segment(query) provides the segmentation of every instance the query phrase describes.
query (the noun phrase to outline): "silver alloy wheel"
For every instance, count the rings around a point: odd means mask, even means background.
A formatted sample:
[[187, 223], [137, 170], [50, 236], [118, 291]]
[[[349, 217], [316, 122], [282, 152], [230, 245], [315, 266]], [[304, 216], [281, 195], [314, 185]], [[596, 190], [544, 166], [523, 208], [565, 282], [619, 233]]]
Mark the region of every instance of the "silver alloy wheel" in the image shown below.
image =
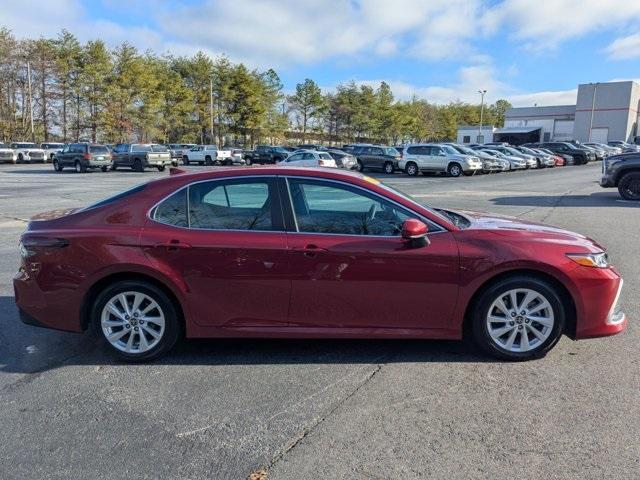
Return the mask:
[[417, 173], [417, 166], [416, 166], [412, 163], [407, 166], [407, 174], [411, 176], [416, 175]]
[[534, 290], [522, 288], [523, 289], [513, 289], [503, 293], [491, 304], [486, 318], [487, 330], [493, 342], [501, 348], [511, 352], [526, 352], [537, 349], [548, 339], [552, 332], [555, 320], [553, 308], [548, 300], [540, 293]]
[[113, 296], [104, 306], [101, 315], [101, 325], [103, 333], [108, 342], [117, 349], [126, 353], [137, 354], [143, 353], [152, 349], [161, 341], [165, 330], [165, 317], [161, 307], [155, 300], [146, 294], [134, 291], [126, 291]]
[[461, 174], [461, 170], [459, 166], [457, 165], [452, 165], [450, 168], [450, 174], [455, 177], [459, 176]]

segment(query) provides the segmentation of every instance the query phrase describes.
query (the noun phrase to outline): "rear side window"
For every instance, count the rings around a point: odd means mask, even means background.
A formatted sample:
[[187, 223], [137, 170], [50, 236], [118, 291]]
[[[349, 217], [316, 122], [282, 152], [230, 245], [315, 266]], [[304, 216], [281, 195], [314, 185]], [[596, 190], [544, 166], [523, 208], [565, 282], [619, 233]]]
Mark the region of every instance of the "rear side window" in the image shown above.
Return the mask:
[[153, 219], [159, 222], [180, 227], [188, 227], [187, 202], [187, 189], [183, 188], [166, 199], [160, 204], [156, 208], [153, 215]]

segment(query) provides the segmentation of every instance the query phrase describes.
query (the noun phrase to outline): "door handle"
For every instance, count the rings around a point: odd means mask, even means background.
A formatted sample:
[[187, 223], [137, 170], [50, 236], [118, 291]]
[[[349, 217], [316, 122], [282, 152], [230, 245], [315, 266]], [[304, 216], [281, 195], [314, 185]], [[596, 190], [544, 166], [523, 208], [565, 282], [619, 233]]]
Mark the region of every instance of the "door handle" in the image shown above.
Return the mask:
[[305, 256], [309, 257], [313, 257], [320, 253], [324, 253], [328, 252], [328, 250], [317, 245], [313, 244], [309, 244], [305, 246], [297, 248], [293, 248], [294, 251], [302, 252]]
[[184, 249], [191, 248], [190, 244], [183, 242], [179, 240], [171, 240], [166, 242], [161, 242], [154, 245], [155, 248], [165, 248], [170, 251], [176, 251], [179, 249]]

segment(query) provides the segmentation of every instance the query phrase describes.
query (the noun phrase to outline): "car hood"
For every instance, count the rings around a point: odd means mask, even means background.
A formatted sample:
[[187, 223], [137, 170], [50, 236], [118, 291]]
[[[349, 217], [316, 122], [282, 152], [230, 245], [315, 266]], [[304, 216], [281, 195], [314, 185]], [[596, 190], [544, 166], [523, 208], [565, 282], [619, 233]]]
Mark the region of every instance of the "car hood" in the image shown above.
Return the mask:
[[570, 245], [585, 247], [591, 251], [603, 251], [606, 249], [587, 236], [567, 230], [540, 223], [529, 221], [514, 217], [496, 214], [466, 211], [453, 212], [465, 216], [470, 222], [470, 226], [465, 230], [489, 230], [497, 235], [514, 237], [515, 236], [525, 237], [529, 240], [537, 240], [542, 242], [559, 243]]

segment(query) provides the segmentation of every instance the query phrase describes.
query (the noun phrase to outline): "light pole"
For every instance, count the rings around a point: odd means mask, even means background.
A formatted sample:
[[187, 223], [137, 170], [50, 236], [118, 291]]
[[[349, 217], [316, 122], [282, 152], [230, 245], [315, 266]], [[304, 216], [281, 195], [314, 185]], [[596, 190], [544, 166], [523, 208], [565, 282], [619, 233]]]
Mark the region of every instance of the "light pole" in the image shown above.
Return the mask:
[[214, 126], [213, 99], [213, 77], [210, 77], [210, 130], [210, 134], [211, 138], [210, 141], [213, 145], [214, 141]]
[[28, 89], [29, 114], [30, 116], [30, 127], [31, 139], [35, 144], [35, 137], [34, 124], [33, 113], [32, 90], [31, 74], [30, 63], [28, 59], [26, 63], [27, 65]]
[[[479, 132], [477, 141], [484, 144], [484, 140], [482, 132], [483, 117], [484, 101], [484, 97], [487, 92], [486, 88], [485, 90], [478, 90], [478, 92], [481, 96], [481, 110], [479, 128]], [[482, 138], [482, 141], [479, 140]]]

